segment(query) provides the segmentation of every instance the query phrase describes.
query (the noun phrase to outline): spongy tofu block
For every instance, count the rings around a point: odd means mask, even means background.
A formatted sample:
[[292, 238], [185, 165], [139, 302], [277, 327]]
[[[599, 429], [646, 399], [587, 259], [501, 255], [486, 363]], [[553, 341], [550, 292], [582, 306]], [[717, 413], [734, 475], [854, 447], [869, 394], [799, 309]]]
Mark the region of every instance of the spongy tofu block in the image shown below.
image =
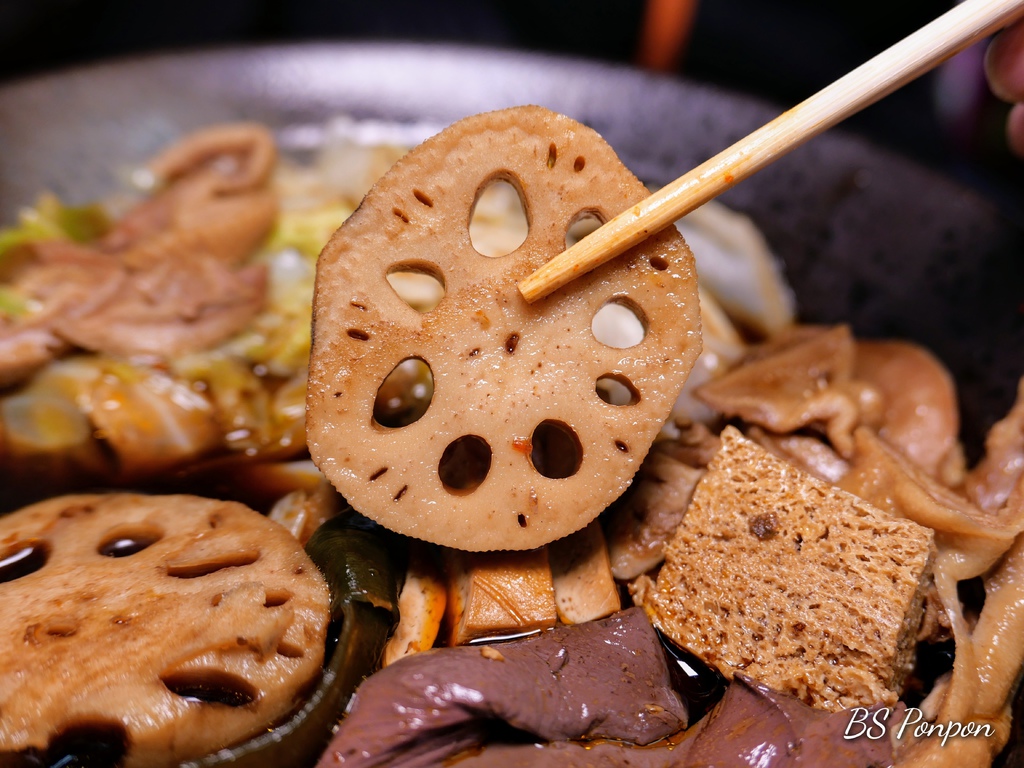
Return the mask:
[[857, 497], [823, 483], [763, 450], [730, 427], [723, 432], [723, 444], [696, 490], [685, 518], [666, 549], [666, 561], [655, 582], [644, 576], [634, 584], [634, 595], [658, 626], [676, 642], [721, 671], [729, 680], [739, 671], [779, 691], [791, 693], [810, 705], [829, 711], [881, 702], [892, 705], [913, 662], [916, 632], [921, 619], [924, 588], [930, 577], [934, 548], [932, 531], [911, 521], [890, 516]]

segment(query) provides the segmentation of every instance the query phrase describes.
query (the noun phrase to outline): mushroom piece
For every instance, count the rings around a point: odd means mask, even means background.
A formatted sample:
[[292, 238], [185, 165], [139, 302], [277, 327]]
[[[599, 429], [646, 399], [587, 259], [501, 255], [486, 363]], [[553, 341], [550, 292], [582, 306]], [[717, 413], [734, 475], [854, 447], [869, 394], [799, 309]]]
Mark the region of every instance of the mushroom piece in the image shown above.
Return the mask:
[[721, 447], [721, 439], [718, 435], [701, 422], [682, 422], [676, 421], [672, 425], [678, 433], [673, 438], [661, 441], [655, 444], [655, 449], [666, 454], [679, 461], [692, 467], [701, 468], [706, 468]]
[[434, 561], [431, 549], [421, 542], [410, 541], [409, 558], [405, 580], [399, 596], [399, 623], [385, 649], [383, 664], [387, 666], [404, 657], [431, 648], [437, 639], [444, 618], [447, 599], [447, 586], [440, 570]]
[[565, 624], [576, 624], [607, 617], [621, 609], [621, 599], [611, 571], [607, 546], [600, 522], [594, 521], [582, 530], [551, 543], [548, 548], [556, 607], [559, 620]]
[[685, 515], [694, 491], [706, 469], [694, 467], [676, 459], [659, 445], [647, 458], [634, 485], [614, 508], [609, 520], [608, 537], [610, 564], [614, 578], [622, 580], [631, 580], [659, 565], [664, 560], [664, 548]]
[[528, 551], [477, 553], [448, 549], [443, 550], [443, 559], [448, 581], [448, 592], [445, 621], [448, 645], [462, 645], [476, 640], [504, 638], [529, 634], [555, 626], [557, 615], [551, 570], [546, 547]]

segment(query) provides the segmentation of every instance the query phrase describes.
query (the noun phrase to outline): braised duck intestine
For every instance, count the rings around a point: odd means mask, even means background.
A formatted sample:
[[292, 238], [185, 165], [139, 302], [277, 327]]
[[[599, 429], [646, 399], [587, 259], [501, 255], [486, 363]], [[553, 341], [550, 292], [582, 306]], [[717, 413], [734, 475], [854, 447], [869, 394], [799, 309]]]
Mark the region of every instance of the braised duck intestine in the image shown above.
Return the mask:
[[852, 452], [852, 431], [868, 409], [863, 406], [877, 400], [877, 395], [862, 383], [852, 380], [854, 347], [849, 329], [843, 326], [809, 335], [784, 333], [768, 346], [747, 356], [744, 364], [700, 387], [695, 394], [718, 412], [730, 417], [738, 417], [776, 433], [786, 433], [813, 426], [822, 428], [839, 454], [847, 458]]
[[[889, 451], [888, 471], [893, 475], [887, 497], [896, 500], [893, 508], [911, 518], [918, 516], [936, 529], [939, 552], [935, 572], [936, 586], [951, 623], [956, 644], [953, 672], [943, 688], [934, 716], [935, 722], [991, 723], [996, 733], [990, 739], [964, 739], [940, 749], [934, 740], [923, 739], [907, 746], [898, 763], [903, 766], [987, 765], [1007, 742], [1010, 733], [1012, 698], [1019, 682], [1024, 652], [1024, 541], [1024, 475], [1014, 469], [1013, 455], [1002, 454], [1002, 472], [1016, 476], [1016, 485], [1002, 506], [993, 512], [982, 511], [964, 497], [907, 468], [906, 462]], [[986, 599], [976, 622], [967, 620], [957, 590], [958, 581], [982, 575]], [[1022, 406], [1019, 398], [1009, 418], [998, 426], [1002, 435]], [[999, 462], [999, 457], [988, 455], [989, 465]], [[887, 450], [876, 444], [872, 452]]]
[[[857, 340], [853, 377], [869, 383], [879, 391], [884, 403], [884, 410], [879, 419], [879, 435], [931, 476], [938, 477], [947, 485], [955, 485], [962, 480], [963, 458], [958, 441], [960, 423], [954, 382], [948, 371], [931, 353], [917, 345], [901, 341]], [[921, 411], [927, 412], [928, 418], [921, 418]]]
[[966, 479], [965, 488], [968, 496], [985, 511], [994, 512], [1007, 507], [1006, 502], [1024, 472], [1024, 378], [1019, 383], [1016, 402], [1008, 415], [992, 427], [987, 436], [985, 446], [985, 455], [980, 463], [971, 470]]

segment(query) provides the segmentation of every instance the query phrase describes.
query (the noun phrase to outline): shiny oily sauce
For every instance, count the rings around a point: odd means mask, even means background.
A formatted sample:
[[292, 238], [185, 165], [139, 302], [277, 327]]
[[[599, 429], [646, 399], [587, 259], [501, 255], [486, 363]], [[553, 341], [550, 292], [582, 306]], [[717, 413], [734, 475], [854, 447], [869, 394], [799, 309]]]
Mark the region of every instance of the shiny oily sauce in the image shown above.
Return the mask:
[[15, 545], [6, 552], [0, 561], [0, 583], [10, 582], [28, 575], [42, 568], [47, 562], [49, 555], [49, 545], [43, 540], [28, 540]]

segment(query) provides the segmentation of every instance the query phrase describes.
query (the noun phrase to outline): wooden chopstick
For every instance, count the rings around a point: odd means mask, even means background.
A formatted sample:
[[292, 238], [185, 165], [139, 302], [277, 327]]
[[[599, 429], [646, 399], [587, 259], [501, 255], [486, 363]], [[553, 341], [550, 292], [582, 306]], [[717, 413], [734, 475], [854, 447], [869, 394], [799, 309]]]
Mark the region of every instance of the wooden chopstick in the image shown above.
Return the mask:
[[614, 218], [529, 275], [517, 285], [527, 302], [534, 302], [625, 251], [705, 203], [808, 140], [888, 94], [981, 39], [1024, 16], [1024, 0], [967, 0], [786, 112]]

